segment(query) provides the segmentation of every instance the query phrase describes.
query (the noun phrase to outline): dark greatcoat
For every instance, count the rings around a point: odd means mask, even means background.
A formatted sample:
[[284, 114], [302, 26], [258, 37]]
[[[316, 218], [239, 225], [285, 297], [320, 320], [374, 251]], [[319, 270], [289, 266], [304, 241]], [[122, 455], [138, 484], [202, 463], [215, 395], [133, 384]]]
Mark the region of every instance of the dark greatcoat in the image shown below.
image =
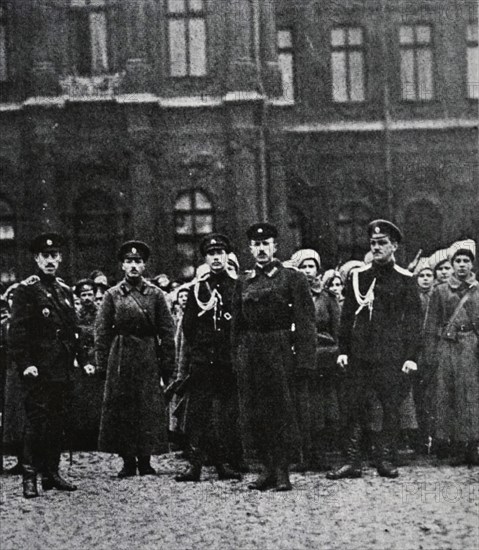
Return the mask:
[[294, 374], [301, 370], [312, 371], [315, 367], [315, 329], [314, 306], [306, 277], [298, 271], [283, 266], [279, 260], [274, 260], [263, 268], [257, 267], [237, 282], [233, 306], [234, 325], [233, 334], [235, 368], [238, 376], [240, 410], [245, 448], [250, 448], [251, 443], [259, 453], [261, 460], [266, 463], [272, 455], [274, 459], [289, 461], [299, 441], [296, 417], [294, 389]]
[[[426, 327], [426, 350], [428, 363], [435, 367], [435, 411], [436, 415], [435, 435], [438, 440], [465, 443], [479, 441], [479, 284], [472, 273], [468, 281], [462, 282], [453, 275], [449, 281], [436, 285], [432, 295]], [[469, 299], [463, 306], [450, 328], [445, 329], [464, 293], [469, 293]]]
[[[133, 456], [144, 456], [164, 452], [167, 447], [167, 421], [165, 404], [160, 380], [166, 385], [174, 369], [175, 348], [174, 341], [174, 324], [162, 291], [153, 285], [142, 279], [137, 287], [124, 280], [105, 293], [95, 325], [95, 344], [98, 369], [106, 374], [106, 380], [99, 439], [99, 450]], [[157, 356], [157, 336], [161, 341], [161, 347]], [[146, 320], [145, 311], [151, 321]], [[135, 300], [140, 302], [141, 308]]]
[[[188, 405], [185, 426], [185, 431], [191, 444], [206, 450], [211, 458], [220, 462], [238, 459], [240, 452], [238, 424], [238, 402], [236, 378], [232, 366], [231, 341], [232, 299], [236, 282], [224, 271], [220, 273], [209, 273], [194, 285], [190, 290], [182, 322], [184, 337], [190, 353], [188, 395]], [[219, 293], [216, 308], [202, 311], [195, 296], [197, 291], [199, 302], [206, 303], [215, 291]]]

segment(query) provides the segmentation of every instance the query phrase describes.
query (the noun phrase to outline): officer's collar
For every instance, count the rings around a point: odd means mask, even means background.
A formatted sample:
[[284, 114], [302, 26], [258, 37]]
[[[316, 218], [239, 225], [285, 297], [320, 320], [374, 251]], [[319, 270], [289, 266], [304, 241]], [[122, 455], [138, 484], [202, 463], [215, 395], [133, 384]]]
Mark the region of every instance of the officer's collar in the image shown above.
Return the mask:
[[134, 285], [129, 282], [126, 278], [122, 281], [121, 286], [122, 290], [127, 294], [131, 292], [131, 291], [135, 289], [139, 292], [143, 294], [146, 288], [146, 283], [143, 277], [142, 276], [138, 284], [139, 285]]
[[395, 261], [393, 260], [383, 263], [375, 262], [373, 259], [372, 266], [373, 268], [378, 271], [386, 271], [391, 270], [393, 269], [395, 265]]
[[281, 263], [276, 257], [272, 261], [264, 265], [256, 264], [254, 268], [250, 273], [249, 278], [255, 278], [258, 274], [262, 273], [270, 278], [274, 277], [279, 271], [280, 265], [281, 267]]

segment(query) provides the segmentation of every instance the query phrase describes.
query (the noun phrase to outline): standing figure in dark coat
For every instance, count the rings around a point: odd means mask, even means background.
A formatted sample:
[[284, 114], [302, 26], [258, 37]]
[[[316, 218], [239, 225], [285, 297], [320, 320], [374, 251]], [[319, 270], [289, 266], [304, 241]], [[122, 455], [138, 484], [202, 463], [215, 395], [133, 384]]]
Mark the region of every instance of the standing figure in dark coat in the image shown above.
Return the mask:
[[[104, 387], [104, 381], [99, 377], [85, 377], [79, 369], [74, 370], [75, 383], [73, 389], [72, 405], [71, 409], [73, 429], [77, 448], [86, 449], [96, 449], [98, 438]], [[95, 283], [90, 279], [82, 279], [76, 283], [74, 290], [75, 294], [80, 300], [80, 305], [77, 314], [77, 319], [79, 331], [79, 344], [85, 357], [87, 357], [89, 363], [96, 365], [94, 338], [94, 328], [98, 310], [95, 301]]]
[[234, 326], [233, 337], [235, 366], [238, 378], [241, 419], [246, 448], [252, 443], [264, 467], [264, 472], [248, 488], [262, 490], [273, 488], [278, 491], [290, 490], [289, 465], [299, 442], [295, 407], [294, 378], [299, 370], [312, 371], [315, 367], [315, 325], [314, 306], [306, 277], [295, 269], [285, 267], [275, 258], [277, 230], [272, 224], [260, 223], [250, 227], [247, 233], [251, 251], [256, 263], [254, 269], [238, 280], [233, 305]]
[[227, 255], [230, 251], [230, 241], [222, 234], [211, 234], [202, 240], [200, 250], [210, 270], [190, 288], [182, 323], [184, 336], [190, 351], [189, 380], [187, 385], [188, 401], [185, 428], [185, 433], [190, 445], [189, 457], [191, 465], [185, 473], [176, 476], [177, 481], [199, 481], [204, 458], [208, 456], [215, 466], [220, 479], [241, 479], [241, 475], [225, 464], [231, 461], [238, 452], [239, 433], [238, 428], [238, 410], [236, 378], [232, 366], [231, 343], [230, 337], [232, 301], [235, 282], [226, 271]]
[[174, 369], [175, 350], [174, 337], [174, 324], [162, 291], [142, 277], [151, 251], [146, 244], [139, 241], [129, 241], [120, 246], [119, 257], [125, 276], [124, 280], [106, 291], [97, 318], [95, 329], [95, 343], [97, 366], [100, 372], [106, 374], [106, 381], [99, 436], [99, 451], [117, 453], [123, 458], [124, 464], [118, 476], [122, 478], [136, 475], [137, 467], [140, 475], [154, 475], [155, 471], [150, 464], [150, 455], [167, 451], [167, 416], [161, 381], [166, 385]]
[[371, 391], [382, 404], [383, 416], [382, 431], [374, 432], [374, 444], [376, 451], [376, 464], [379, 475], [391, 478], [397, 477], [399, 473], [388, 457], [388, 450], [393, 453], [396, 448], [399, 434], [399, 409], [410, 388], [407, 373], [417, 370], [417, 360], [420, 342], [421, 305], [412, 274], [396, 265], [394, 255], [402, 236], [400, 231], [391, 221], [377, 220], [370, 223], [368, 229], [373, 260], [371, 264], [353, 271], [347, 286], [340, 327], [338, 365], [347, 370], [348, 398], [349, 403], [348, 426], [350, 433], [347, 450], [347, 464], [326, 476], [330, 479], [337, 479], [361, 476], [361, 464], [359, 448], [359, 440], [361, 433], [361, 421], [367, 426], [367, 402]]
[[72, 290], [55, 276], [62, 259], [60, 248], [63, 239], [57, 234], [50, 233], [38, 236], [32, 243], [31, 249], [38, 267], [38, 275], [34, 275], [23, 281], [17, 289], [14, 296], [9, 335], [11, 353], [25, 387], [25, 422], [23, 444], [23, 491], [26, 498], [37, 497], [36, 475], [39, 470], [43, 473], [42, 483], [44, 490], [55, 488], [59, 490], [72, 491], [77, 488], [65, 480], [58, 473], [62, 444], [66, 397], [70, 391], [71, 377], [75, 354], [80, 365], [89, 376], [96, 371], [79, 352], [77, 345], [78, 336]]
[[436, 418], [435, 435], [438, 441], [446, 443], [452, 447], [453, 455], [452, 465], [479, 465], [478, 449], [479, 441], [479, 284], [472, 270], [476, 248], [474, 240], [459, 241], [450, 247], [450, 257], [454, 272], [447, 281], [437, 285], [432, 295], [426, 327], [427, 351], [428, 362], [435, 366], [435, 380], [436, 384], [435, 407]]

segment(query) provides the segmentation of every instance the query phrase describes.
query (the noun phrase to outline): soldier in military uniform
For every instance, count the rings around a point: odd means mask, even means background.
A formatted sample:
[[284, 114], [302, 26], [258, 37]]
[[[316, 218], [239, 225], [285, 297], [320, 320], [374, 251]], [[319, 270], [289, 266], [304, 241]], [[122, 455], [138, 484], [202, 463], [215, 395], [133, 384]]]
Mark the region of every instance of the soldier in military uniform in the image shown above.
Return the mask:
[[219, 234], [212, 234], [202, 239], [200, 250], [210, 270], [190, 288], [182, 323], [185, 339], [190, 351], [189, 377], [188, 384], [188, 403], [185, 428], [185, 432], [191, 447], [189, 454], [191, 465], [185, 473], [176, 476], [177, 481], [199, 481], [203, 462], [206, 455], [214, 464], [220, 479], [241, 479], [241, 475], [226, 464], [238, 450], [239, 437], [238, 428], [238, 412], [236, 379], [232, 367], [231, 346], [230, 337], [232, 300], [235, 282], [226, 269], [230, 244], [226, 236]]
[[294, 399], [294, 376], [302, 369], [309, 372], [315, 369], [315, 317], [314, 306], [307, 280], [304, 274], [292, 268], [287, 268], [275, 257], [277, 232], [276, 226], [266, 223], [252, 225], [247, 232], [251, 252], [256, 262], [255, 268], [238, 280], [233, 305], [234, 326], [233, 331], [234, 358], [238, 381], [241, 416], [245, 446], [251, 443], [257, 452], [265, 470], [248, 488], [262, 490], [273, 488], [277, 491], [286, 491], [291, 489], [288, 470], [292, 455], [299, 442]]
[[421, 315], [421, 305], [412, 274], [395, 263], [394, 254], [402, 238], [400, 230], [388, 220], [375, 220], [369, 224], [368, 231], [373, 259], [371, 263], [353, 271], [347, 285], [340, 327], [338, 366], [346, 370], [348, 387], [348, 422], [349, 438], [347, 448], [347, 464], [326, 475], [330, 479], [361, 477], [361, 462], [359, 450], [359, 440], [362, 426], [367, 424], [366, 412], [368, 395], [373, 392], [382, 405], [383, 417], [382, 431], [373, 432], [377, 469], [380, 476], [392, 478], [398, 477], [398, 472], [390, 459], [396, 448], [399, 431], [399, 421], [400, 407], [409, 390], [408, 373], [416, 370], [420, 343]]
[[[97, 445], [103, 395], [104, 381], [97, 377], [85, 377], [79, 368], [74, 370], [75, 383], [73, 387], [72, 410], [72, 427], [75, 437], [75, 442], [83, 449], [94, 449]], [[90, 364], [96, 365], [94, 342], [94, 327], [98, 310], [95, 301], [95, 285], [92, 279], [82, 279], [75, 284], [74, 293], [81, 300], [77, 315], [79, 334], [78, 344]]]
[[23, 491], [26, 498], [37, 497], [36, 472], [42, 471], [42, 485], [44, 490], [55, 488], [59, 490], [72, 491], [77, 488], [61, 477], [58, 472], [61, 451], [66, 395], [69, 390], [72, 365], [76, 354], [79, 363], [87, 374], [92, 375], [95, 369], [77, 349], [77, 329], [72, 291], [56, 274], [62, 260], [60, 249], [62, 238], [55, 233], [41, 234], [32, 241], [31, 249], [38, 267], [38, 273], [23, 281], [16, 290], [13, 304], [9, 337], [12, 356], [25, 385], [25, 422], [23, 448]]
[[150, 464], [150, 455], [167, 451], [167, 427], [166, 406], [160, 381], [166, 386], [174, 370], [175, 352], [174, 336], [175, 332], [174, 324], [162, 291], [142, 277], [151, 251], [142, 241], [128, 241], [121, 246], [118, 255], [125, 277], [120, 283], [106, 291], [97, 318], [95, 328], [95, 343], [97, 367], [106, 378], [99, 437], [99, 450], [119, 454], [123, 459], [123, 467], [118, 476], [122, 478], [136, 475], [137, 469], [140, 475], [154, 475], [155, 471]]

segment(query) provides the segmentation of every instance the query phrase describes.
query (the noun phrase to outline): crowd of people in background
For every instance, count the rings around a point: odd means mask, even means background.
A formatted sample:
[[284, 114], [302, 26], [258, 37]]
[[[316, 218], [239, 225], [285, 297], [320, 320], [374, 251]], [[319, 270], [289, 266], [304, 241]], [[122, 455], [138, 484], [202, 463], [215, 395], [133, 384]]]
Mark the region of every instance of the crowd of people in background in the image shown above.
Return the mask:
[[[389, 458], [395, 465], [411, 454], [434, 455], [455, 464], [479, 465], [479, 293], [473, 269], [476, 252], [474, 241], [464, 239], [427, 257], [418, 257], [408, 267], [407, 276], [413, 278], [422, 313], [417, 365], [401, 398], [399, 419], [401, 437]], [[134, 451], [125, 451], [122, 476], [134, 475], [137, 466], [142, 474], [152, 473], [148, 455], [169, 449], [181, 450], [190, 461], [190, 469], [176, 477], [178, 481], [199, 481], [202, 465], [209, 460], [217, 467], [220, 479], [238, 479], [259, 446], [241, 439], [235, 426], [239, 414], [231, 358], [222, 360], [222, 369], [231, 373], [228, 383], [219, 384], [207, 353], [209, 334], [201, 325], [202, 315], [231, 299], [242, 271], [230, 244], [219, 236], [221, 243], [204, 241], [203, 255], [219, 249], [227, 252], [226, 270], [221, 270], [221, 279], [210, 278], [214, 272], [208, 262], [198, 267], [195, 279], [186, 283], [172, 280], [164, 273], [150, 278], [148, 283], [161, 291], [174, 324], [174, 348], [170, 370], [161, 382], [167, 401], [155, 401], [150, 407], [164, 407], [167, 417], [169, 441], [149, 448], [135, 461]], [[319, 252], [312, 249], [301, 249], [281, 265], [289, 272], [302, 272], [306, 277], [314, 306], [315, 326], [315, 359], [313, 368], [298, 369], [290, 383], [299, 437], [293, 466], [299, 470], [330, 470], [339, 457], [357, 453], [358, 442], [351, 443], [351, 406], [344, 361], [338, 361], [341, 351], [342, 311], [348, 291], [356, 294], [361, 309], [373, 311], [374, 283], [361, 295], [352, 273], [362, 273], [374, 259], [374, 251], [368, 253], [362, 261], [352, 260], [333, 269], [324, 270]], [[119, 414], [128, 414], [128, 410], [114, 410], [110, 420], [101, 419], [105, 400], [113, 397], [105, 389], [111, 342], [106, 336], [103, 376], [85, 377], [80, 368], [73, 369], [74, 381], [67, 430], [69, 447], [95, 449], [100, 433], [100, 423], [116, 422]], [[15, 474], [23, 472], [24, 391], [8, 349], [10, 314], [20, 282], [1, 290], [1, 316], [2, 366], [6, 365], [3, 392], [3, 442], [6, 449], [18, 457], [18, 462], [8, 473]], [[117, 304], [111, 291], [113, 284], [102, 271], [95, 270], [86, 278], [77, 281], [72, 287], [79, 337], [85, 364], [96, 366], [98, 361], [99, 315], [112, 315]], [[368, 414], [356, 420], [361, 424], [360, 452], [362, 457], [378, 458], [373, 451], [383, 445], [373, 438], [387, 418], [387, 410], [379, 392], [369, 391], [366, 383], [365, 388]], [[268, 474], [257, 482], [256, 488], [263, 489], [276, 485], [281, 491], [290, 488], [287, 476], [281, 478], [281, 466], [277, 479]], [[219, 407], [219, 416], [228, 417], [228, 423], [211, 428], [210, 424], [213, 406]], [[254, 341], [254, 361], [267, 362], [268, 350], [262, 350], [262, 342]], [[139, 356], [134, 345], [117, 353], [131, 353], [129, 360], [118, 358], [123, 370]], [[360, 470], [350, 466], [331, 479], [360, 476]], [[294, 323], [281, 329], [294, 333], [301, 322], [302, 311], [298, 309]], [[216, 443], [209, 446], [203, 442], [211, 429], [216, 429]], [[286, 348], [278, 343], [273, 361], [279, 361]], [[395, 470], [382, 464], [385, 477], [396, 477]], [[396, 236], [387, 226], [378, 226], [387, 237]], [[217, 287], [220, 301], [210, 301]], [[224, 318], [214, 317], [216, 331]], [[223, 446], [224, 433], [234, 440]], [[214, 386], [214, 402], [208, 392]], [[394, 318], [395, 311], [392, 307], [387, 314]], [[256, 414], [267, 414], [256, 406]], [[258, 333], [264, 331], [258, 320]], [[121, 434], [125, 441], [132, 435]]]

